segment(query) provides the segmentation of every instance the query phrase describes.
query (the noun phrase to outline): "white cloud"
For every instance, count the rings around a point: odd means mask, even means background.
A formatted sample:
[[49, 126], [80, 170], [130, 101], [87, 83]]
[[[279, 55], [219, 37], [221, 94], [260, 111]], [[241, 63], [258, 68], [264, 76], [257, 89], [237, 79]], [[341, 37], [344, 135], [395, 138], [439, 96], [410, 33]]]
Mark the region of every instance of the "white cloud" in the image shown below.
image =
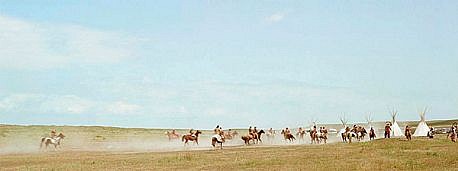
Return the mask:
[[0, 112], [3, 111], [20, 111], [26, 106], [32, 104], [41, 100], [39, 95], [31, 94], [15, 94], [13, 95], [7, 96], [0, 100]]
[[84, 98], [74, 95], [55, 95], [33, 94], [13, 94], [0, 99], [0, 113], [8, 114], [15, 113], [35, 113], [58, 114], [104, 114], [113, 115], [136, 114], [140, 112], [142, 108], [140, 105], [130, 103], [123, 101], [114, 101], [100, 102]]
[[134, 56], [133, 55], [135, 44], [139, 41], [134, 38], [118, 33], [102, 31], [74, 25], [54, 25], [34, 23], [10, 17], [0, 15], [0, 69], [8, 68], [9, 69], [31, 69], [54, 68], [74, 64], [112, 63]]
[[269, 22], [273, 23], [278, 22], [282, 20], [283, 20], [286, 15], [283, 13], [275, 13], [265, 18], [266, 21]]
[[137, 112], [142, 108], [138, 105], [134, 104], [132, 104], [122, 101], [119, 101], [112, 103], [107, 106], [107, 111], [111, 112], [109, 113], [120, 114], [132, 114]]
[[61, 113], [78, 114], [87, 112], [92, 108], [95, 106], [94, 102], [74, 95], [65, 95], [61, 96], [52, 96], [47, 98], [47, 100], [43, 101], [41, 104], [40, 108], [42, 112], [51, 113]]

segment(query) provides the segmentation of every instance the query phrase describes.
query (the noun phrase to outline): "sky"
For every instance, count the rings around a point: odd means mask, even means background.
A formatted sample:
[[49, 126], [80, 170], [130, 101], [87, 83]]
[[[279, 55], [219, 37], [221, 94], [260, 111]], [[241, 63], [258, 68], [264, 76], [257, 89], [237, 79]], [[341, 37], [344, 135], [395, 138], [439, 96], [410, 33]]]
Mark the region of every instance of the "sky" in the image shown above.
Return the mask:
[[399, 113], [397, 120], [419, 120], [418, 110], [428, 105], [427, 120], [458, 118], [458, 1], [264, 1], [88, 1], [12, 1], [0, 0], [0, 124], [89, 125], [160, 128], [211, 128], [218, 124], [224, 127], [247, 127], [252, 124], [263, 128], [309, 125], [312, 120], [321, 123], [339, 123], [339, 117], [345, 117], [351, 122], [364, 122], [365, 116], [370, 115], [377, 121], [390, 120], [389, 110], [396, 109]]

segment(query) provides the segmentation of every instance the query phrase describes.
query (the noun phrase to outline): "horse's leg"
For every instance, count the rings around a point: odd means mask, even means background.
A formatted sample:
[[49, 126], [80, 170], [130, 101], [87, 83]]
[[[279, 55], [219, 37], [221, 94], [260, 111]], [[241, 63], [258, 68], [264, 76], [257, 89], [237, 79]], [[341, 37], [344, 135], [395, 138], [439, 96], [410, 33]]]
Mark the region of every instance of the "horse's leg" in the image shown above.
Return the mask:
[[42, 149], [42, 148], [45, 138], [42, 138], [40, 145], [40, 149]]

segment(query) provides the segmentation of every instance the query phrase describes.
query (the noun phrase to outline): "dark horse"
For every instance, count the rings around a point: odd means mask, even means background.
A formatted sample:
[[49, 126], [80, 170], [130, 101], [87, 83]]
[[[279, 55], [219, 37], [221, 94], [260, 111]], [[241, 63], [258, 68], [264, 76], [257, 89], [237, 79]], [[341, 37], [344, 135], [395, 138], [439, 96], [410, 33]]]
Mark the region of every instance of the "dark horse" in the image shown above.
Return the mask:
[[370, 140], [374, 140], [376, 137], [376, 136], [375, 132], [373, 128], [371, 128], [369, 132], [369, 136]]
[[252, 141], [253, 139], [253, 143], [256, 144], [259, 142], [257, 141], [262, 142], [261, 137], [262, 134], [266, 132], [263, 130], [261, 130], [254, 135], [254, 136], [250, 134], [246, 135], [241, 137], [242, 141], [243, 139], [246, 145], [247, 145], [251, 144], [249, 143], [251, 139]]
[[190, 134], [184, 135], [182, 136], [182, 140], [186, 146], [187, 143], [188, 145], [188, 141], [194, 141], [197, 145], [198, 143], [198, 138], [199, 134], [203, 133], [199, 130], [198, 130], [192, 135], [188, 135]]
[[295, 137], [290, 133], [286, 133], [286, 131], [284, 130], [282, 130], [281, 134], [283, 134], [285, 140], [290, 140], [288, 141], [293, 142], [294, 139], [295, 141]]

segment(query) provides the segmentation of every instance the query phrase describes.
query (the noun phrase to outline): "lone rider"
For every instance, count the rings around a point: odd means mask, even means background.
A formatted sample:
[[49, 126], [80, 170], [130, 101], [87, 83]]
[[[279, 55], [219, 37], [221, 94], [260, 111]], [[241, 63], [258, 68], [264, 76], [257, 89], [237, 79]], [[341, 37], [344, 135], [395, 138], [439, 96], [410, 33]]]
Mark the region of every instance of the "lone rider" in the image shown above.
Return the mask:
[[55, 137], [56, 139], [57, 134], [55, 129], [53, 129], [52, 131], [51, 129], [50, 137], [54, 139]]

